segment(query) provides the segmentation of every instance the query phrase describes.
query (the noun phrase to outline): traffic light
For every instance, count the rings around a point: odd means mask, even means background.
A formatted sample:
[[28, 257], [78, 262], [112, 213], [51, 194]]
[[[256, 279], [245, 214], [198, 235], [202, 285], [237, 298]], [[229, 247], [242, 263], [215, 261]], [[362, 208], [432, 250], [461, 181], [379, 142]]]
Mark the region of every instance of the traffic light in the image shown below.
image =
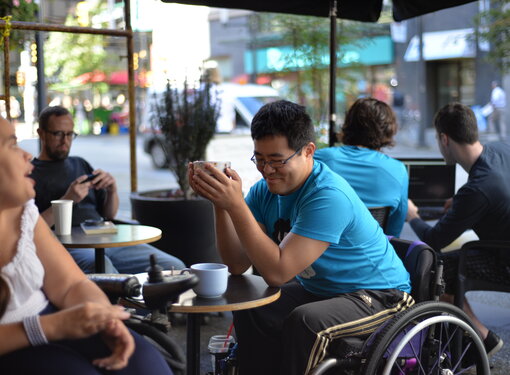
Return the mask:
[[37, 47], [36, 43], [31, 43], [30, 48], [31, 52], [30, 50], [31, 58], [31, 62], [35, 64], [37, 61]]
[[85, 26], [89, 26], [90, 22], [89, 13], [89, 4], [85, 1], [81, 1], [76, 4], [76, 9], [75, 13], [77, 18], [77, 21], [79, 25], [85, 27]]
[[17, 71], [16, 74], [16, 84], [21, 87], [25, 85], [25, 72], [21, 71]]

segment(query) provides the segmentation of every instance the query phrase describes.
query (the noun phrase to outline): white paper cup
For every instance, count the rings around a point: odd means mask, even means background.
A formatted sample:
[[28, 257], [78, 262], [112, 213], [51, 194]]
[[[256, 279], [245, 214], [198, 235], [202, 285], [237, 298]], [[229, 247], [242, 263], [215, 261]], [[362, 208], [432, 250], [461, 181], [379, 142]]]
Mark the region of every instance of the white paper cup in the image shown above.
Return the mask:
[[73, 200], [54, 200], [51, 201], [53, 213], [55, 224], [55, 234], [60, 235], [71, 235], [72, 217]]
[[208, 163], [212, 165], [216, 168], [222, 172], [224, 172], [226, 168], [230, 168], [231, 166], [231, 162], [229, 161], [194, 161], [193, 163], [194, 171], [200, 169], [209, 174], [212, 174], [207, 170], [205, 168], [205, 164]]
[[199, 278], [199, 282], [193, 289], [197, 296], [205, 298], [214, 298], [219, 297], [227, 290], [228, 274], [228, 268], [226, 265], [218, 263], [197, 263], [188, 268], [183, 269], [180, 273], [189, 272], [196, 274]]

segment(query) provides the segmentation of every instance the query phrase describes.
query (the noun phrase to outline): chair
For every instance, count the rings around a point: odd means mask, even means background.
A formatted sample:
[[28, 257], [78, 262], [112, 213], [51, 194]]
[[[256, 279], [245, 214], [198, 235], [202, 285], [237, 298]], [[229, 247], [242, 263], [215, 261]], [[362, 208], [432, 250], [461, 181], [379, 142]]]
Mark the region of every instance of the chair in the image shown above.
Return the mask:
[[474, 249], [483, 251], [497, 256], [499, 264], [510, 266], [510, 241], [500, 240], [479, 240], [467, 242], [463, 245], [460, 252], [456, 288], [454, 303], [458, 307], [463, 308], [464, 300], [464, 296], [467, 291], [481, 290], [486, 291], [510, 292], [510, 280], [501, 280], [501, 282], [492, 282], [487, 280], [470, 278], [467, 275], [466, 264], [468, 255], [468, 251]]
[[383, 229], [384, 232], [386, 232], [386, 226], [388, 222], [388, 219], [390, 211], [390, 207], [388, 206], [382, 206], [380, 207], [368, 207], [369, 210], [372, 215]]
[[389, 236], [389, 239], [399, 257], [403, 262], [406, 269], [409, 272], [412, 289], [411, 295], [417, 303], [425, 301], [438, 300], [441, 292], [438, 288], [442, 286], [436, 275], [442, 275], [442, 265], [438, 264], [436, 252], [432, 248], [422, 241], [412, 241]]

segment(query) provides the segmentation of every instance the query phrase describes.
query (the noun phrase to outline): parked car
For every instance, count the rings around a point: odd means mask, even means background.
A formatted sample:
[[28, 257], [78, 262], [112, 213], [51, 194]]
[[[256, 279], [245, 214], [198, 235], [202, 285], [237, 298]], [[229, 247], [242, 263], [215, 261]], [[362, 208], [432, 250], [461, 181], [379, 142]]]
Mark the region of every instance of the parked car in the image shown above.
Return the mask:
[[[220, 114], [217, 122], [216, 133], [232, 134], [239, 133], [249, 133], [250, 125], [254, 115], [264, 104], [280, 99], [277, 91], [269, 86], [250, 84], [223, 83], [214, 87], [212, 95], [217, 96], [221, 105]], [[154, 168], [165, 168], [169, 166], [168, 153], [165, 147], [168, 147], [160, 130], [153, 119], [155, 114], [154, 101], [158, 99], [159, 93], [152, 93], [149, 96], [148, 112], [144, 115], [145, 122], [152, 125], [142, 127], [143, 147], [144, 151], [150, 155]]]

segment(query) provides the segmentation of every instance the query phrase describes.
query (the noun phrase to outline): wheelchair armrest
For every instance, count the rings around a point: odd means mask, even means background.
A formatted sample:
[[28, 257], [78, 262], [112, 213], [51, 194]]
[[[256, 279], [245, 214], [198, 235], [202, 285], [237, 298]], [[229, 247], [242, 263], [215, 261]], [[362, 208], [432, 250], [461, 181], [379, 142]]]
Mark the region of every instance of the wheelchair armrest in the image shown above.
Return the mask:
[[111, 300], [123, 297], [136, 297], [140, 295], [141, 291], [141, 285], [135, 276], [127, 274], [88, 274], [87, 277], [99, 286]]

